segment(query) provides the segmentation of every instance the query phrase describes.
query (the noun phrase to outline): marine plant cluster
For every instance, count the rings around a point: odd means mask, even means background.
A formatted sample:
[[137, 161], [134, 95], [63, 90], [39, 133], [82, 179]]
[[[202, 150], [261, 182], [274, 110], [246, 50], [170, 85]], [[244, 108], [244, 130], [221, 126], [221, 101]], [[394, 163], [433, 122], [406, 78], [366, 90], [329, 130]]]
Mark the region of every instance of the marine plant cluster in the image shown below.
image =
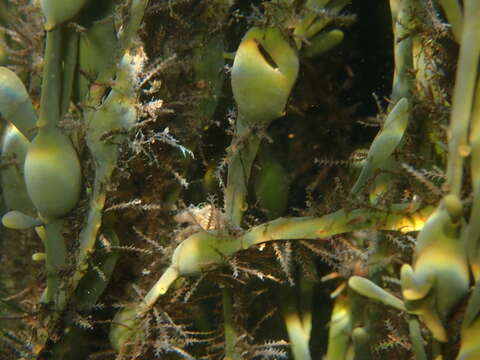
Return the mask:
[[296, 360], [441, 359], [480, 359], [480, 87], [478, 68], [480, 56], [480, 3], [476, 0], [272, 0], [268, 1], [196, 0], [0, 0], [1, 237], [0, 242], [0, 359], [292, 359]]

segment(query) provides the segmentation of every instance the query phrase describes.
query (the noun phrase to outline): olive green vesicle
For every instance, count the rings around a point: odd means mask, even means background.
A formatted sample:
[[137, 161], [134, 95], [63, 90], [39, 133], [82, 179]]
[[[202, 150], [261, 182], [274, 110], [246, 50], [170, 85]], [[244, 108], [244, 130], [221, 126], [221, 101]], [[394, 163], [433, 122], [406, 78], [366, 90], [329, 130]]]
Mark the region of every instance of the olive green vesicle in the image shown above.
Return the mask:
[[80, 196], [81, 178], [80, 164], [77, 153], [70, 139], [57, 126], [61, 117], [61, 104], [62, 84], [61, 80], [62, 66], [60, 53], [62, 37], [62, 31], [58, 28], [47, 33], [46, 60], [44, 71], [39, 118], [37, 122], [38, 131], [26, 155], [24, 166], [24, 174], [28, 193], [41, 216], [51, 219], [59, 218], [67, 214], [76, 204]]
[[77, 15], [85, 4], [86, 4], [87, 0], [40, 0], [41, 7], [46, 20], [45, 25], [45, 30], [50, 31], [59, 25], [71, 19]]
[[13, 229], [22, 230], [42, 225], [42, 221], [27, 215], [19, 211], [13, 210], [5, 214], [2, 218], [2, 223], [5, 227]]
[[0, 98], [0, 113], [5, 120], [13, 124], [21, 134], [29, 140], [31, 140], [35, 134], [35, 125], [37, 118], [36, 114], [33, 108], [32, 103], [25, 87], [17, 75], [6, 67], [0, 67], [0, 87], [2, 95]]
[[299, 64], [296, 52], [278, 29], [270, 28], [265, 29], [251, 28], [242, 40], [236, 54], [232, 70], [232, 88], [238, 111], [235, 127], [235, 140], [229, 148], [229, 165], [226, 189], [225, 208], [226, 213], [232, 220], [234, 226], [240, 226], [242, 214], [249, 208], [246, 202], [247, 188], [252, 165], [257, 153], [261, 139], [257, 131], [268, 126], [274, 119], [283, 115], [288, 97], [297, 77]]
[[33, 141], [25, 158], [25, 168], [24, 173], [27, 189], [31, 199], [37, 209], [41, 215], [47, 218], [58, 218], [68, 213], [76, 204], [80, 196], [81, 180], [80, 165], [77, 154], [72, 144], [70, 139], [57, 128], [47, 129], [40, 129], [38, 134]]
[[7, 209], [20, 211], [26, 214], [34, 215], [35, 209], [33, 204], [27, 192], [24, 175], [24, 165], [25, 159], [30, 143], [26, 137], [12, 124], [7, 124], [4, 130], [1, 149], [1, 154], [5, 164], [0, 173], [0, 178], [3, 196]]

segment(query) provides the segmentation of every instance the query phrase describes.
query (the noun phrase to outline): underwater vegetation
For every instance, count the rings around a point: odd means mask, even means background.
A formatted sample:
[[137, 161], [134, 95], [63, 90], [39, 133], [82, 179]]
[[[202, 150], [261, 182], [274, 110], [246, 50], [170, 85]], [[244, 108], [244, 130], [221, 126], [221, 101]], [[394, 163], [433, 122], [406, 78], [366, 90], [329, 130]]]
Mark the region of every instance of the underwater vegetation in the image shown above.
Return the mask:
[[480, 85], [478, 69], [480, 54], [480, 3], [476, 0], [251, 0], [103, 0], [0, 0], [0, 126], [1, 132], [0, 197], [0, 359], [225, 359], [364, 360], [373, 359], [480, 359]]

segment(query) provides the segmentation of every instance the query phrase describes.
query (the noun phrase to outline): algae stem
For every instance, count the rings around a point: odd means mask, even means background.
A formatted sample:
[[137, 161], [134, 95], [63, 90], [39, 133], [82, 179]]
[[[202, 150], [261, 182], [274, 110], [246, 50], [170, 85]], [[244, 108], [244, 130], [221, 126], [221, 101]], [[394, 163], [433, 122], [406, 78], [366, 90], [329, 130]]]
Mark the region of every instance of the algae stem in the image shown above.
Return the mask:
[[440, 4], [444, 10], [446, 17], [452, 28], [452, 31], [456, 41], [460, 42], [462, 38], [463, 19], [462, 10], [460, 4], [458, 0], [439, 0]]
[[224, 326], [225, 338], [225, 360], [234, 360], [239, 359], [235, 347], [238, 337], [235, 327], [232, 321], [232, 315], [233, 311], [232, 306], [232, 294], [230, 289], [224, 288], [222, 289], [223, 309]]
[[[293, 358], [296, 360], [309, 360], [312, 358], [310, 352], [309, 346], [311, 325], [311, 318], [307, 318], [307, 322], [304, 322], [297, 308], [297, 305], [295, 299], [295, 294], [292, 289], [287, 289], [282, 297], [284, 299], [281, 305], [282, 313], [289, 338], [290, 342], [290, 347], [293, 354]], [[307, 314], [311, 314], [309, 310]]]
[[62, 38], [61, 33], [61, 28], [60, 26], [46, 33], [46, 43], [44, 61], [43, 76], [42, 74], [43, 81], [41, 90], [40, 109], [39, 118], [37, 122], [37, 128], [50, 127], [55, 127], [58, 123], [60, 119], [61, 84], [62, 79], [61, 64], [61, 42]]
[[370, 280], [366, 278], [359, 276], [353, 276], [349, 278], [348, 284], [350, 288], [351, 288], [360, 294], [371, 299], [378, 301], [384, 304], [395, 308], [402, 311], [407, 311], [407, 310], [402, 300], [399, 299], [382, 288]]
[[411, 74], [413, 65], [412, 50], [412, 37], [410, 36], [413, 20], [413, 5], [411, 0], [404, 0], [399, 4], [392, 4], [397, 2], [391, 0], [392, 15], [394, 38], [394, 57], [395, 67], [391, 98], [392, 104], [396, 104], [401, 98], [406, 98], [410, 101], [413, 82]]
[[144, 16], [145, 10], [149, 0], [132, 0], [129, 13], [130, 17], [125, 27], [125, 30], [121, 34], [120, 39], [121, 51], [122, 57], [123, 54], [131, 45], [133, 37], [136, 35]]
[[62, 310], [65, 305], [65, 295], [60, 286], [61, 284], [61, 280], [60, 271], [66, 266], [66, 248], [65, 241], [62, 235], [61, 231], [63, 224], [63, 220], [51, 220], [45, 224], [46, 235], [47, 235], [45, 243], [46, 255], [47, 287], [45, 297], [45, 302], [48, 304], [53, 302], [56, 310]]
[[415, 359], [420, 360], [427, 360], [427, 357], [423, 343], [424, 342], [422, 337], [420, 325], [416, 319], [412, 318], [413, 319], [408, 320], [410, 339], [412, 344], [413, 350], [414, 356], [415, 354]]
[[475, 93], [474, 105], [473, 105], [469, 139], [471, 151], [470, 167], [473, 196], [473, 201], [468, 224], [466, 242], [467, 252], [473, 275], [476, 280], [480, 279], [480, 273], [478, 261], [478, 247], [480, 235], [480, 222], [476, 221], [480, 216], [480, 81], [477, 81]]
[[[346, 213], [342, 210], [317, 218], [312, 217], [296, 218], [281, 218], [255, 227], [236, 238], [229, 239], [227, 243], [234, 246], [225, 247], [219, 245], [215, 246], [215, 241], [226, 242], [225, 238], [221, 237], [215, 238], [211, 236], [206, 238], [210, 241], [209, 245], [216, 251], [221, 252], [223, 256], [218, 259], [208, 259], [210, 266], [223, 264], [226, 257], [232, 256], [238, 251], [247, 249], [254, 245], [266, 242], [278, 240], [319, 239], [323, 239], [333, 235], [365, 229], [387, 230], [407, 232], [420, 230], [429, 216], [435, 209], [430, 206], [412, 214], [396, 213], [367, 209], [359, 209]], [[178, 267], [178, 263], [172, 263], [145, 297], [139, 311], [147, 311], [154, 305], [158, 298], [167, 292], [171, 284], [180, 276], [193, 274], [191, 270], [182, 274]], [[192, 257], [191, 261], [207, 261], [200, 256], [199, 258]], [[199, 264], [193, 264], [192, 267], [196, 268]], [[307, 322], [309, 315], [305, 314]], [[232, 301], [227, 298], [223, 301]]]
[[75, 74], [77, 62], [78, 52], [79, 34], [77, 31], [69, 29], [65, 29], [64, 36], [67, 43], [65, 47], [65, 51], [63, 61], [63, 68], [62, 91], [60, 110], [60, 117], [62, 117], [68, 110], [70, 104], [71, 96], [73, 90], [73, 86], [75, 79]]
[[160, 278], [145, 296], [142, 304], [147, 310], [153, 306], [160, 296], [164, 295], [168, 290], [171, 285], [179, 276], [178, 272], [176, 268], [170, 265]]
[[[261, 140], [261, 138], [255, 134], [250, 134], [240, 149], [236, 150], [232, 155], [228, 166], [227, 185], [225, 192], [225, 213], [231, 224], [235, 227], [240, 227], [243, 215], [248, 206], [246, 200], [248, 189], [248, 182], [250, 177], [252, 164], [256, 157]], [[237, 131], [238, 138], [247, 136], [247, 131]]]
[[[218, 265], [224, 262], [225, 257], [232, 256], [237, 252], [258, 244], [278, 240], [324, 239], [333, 235], [365, 229], [388, 230], [405, 232], [418, 231], [422, 228], [426, 220], [435, 208], [429, 206], [413, 214], [395, 213], [389, 213], [385, 211], [376, 211], [369, 209], [359, 209], [346, 213], [342, 210], [321, 217], [281, 218], [255, 227], [236, 238], [226, 238], [222, 236], [213, 235], [205, 232], [202, 245], [208, 248], [207, 254], [221, 252], [222, 257], [201, 255], [188, 257], [190, 265], [182, 270], [183, 264], [173, 261], [172, 265], [165, 272], [146, 297], [145, 302], [149, 306], [153, 305], [157, 298], [165, 293], [170, 285], [178, 276], [200, 273], [198, 262], [203, 262], [213, 265]], [[190, 236], [190, 245], [194, 249], [200, 246], [198, 237], [194, 243]], [[178, 246], [176, 251], [187, 243], [183, 242]]]
[[388, 230], [394, 230], [403, 232], [416, 231], [420, 230], [429, 215], [433, 212], [434, 208], [429, 206], [413, 214], [389, 213], [385, 211], [381, 211], [368, 209], [358, 209], [347, 213], [343, 209], [336, 212], [319, 217], [281, 218], [275, 220], [255, 227], [245, 233], [238, 239], [242, 244], [242, 248], [245, 249], [256, 244], [278, 240], [309, 239], [324, 239], [333, 235], [365, 229]]
[[79, 236], [79, 240], [80, 244], [76, 262], [77, 264], [77, 270], [74, 275], [72, 281], [72, 289], [76, 288], [79, 282], [85, 274], [88, 266], [87, 261], [89, 256], [93, 251], [98, 233], [99, 230], [102, 223], [102, 210], [103, 210], [106, 198], [106, 192], [103, 188], [101, 180], [98, 178], [103, 178], [103, 174], [98, 175], [98, 169], [94, 186], [94, 192], [90, 203], [90, 207], [85, 227], [82, 230]]
[[451, 193], [455, 195], [460, 196], [463, 174], [463, 159], [468, 155], [467, 140], [467, 136], [471, 114], [477, 70], [480, 53], [480, 3], [476, 0], [469, 0], [465, 2], [465, 14], [464, 25], [454, 91], [450, 124], [449, 149], [449, 153], [447, 169], [447, 177]]

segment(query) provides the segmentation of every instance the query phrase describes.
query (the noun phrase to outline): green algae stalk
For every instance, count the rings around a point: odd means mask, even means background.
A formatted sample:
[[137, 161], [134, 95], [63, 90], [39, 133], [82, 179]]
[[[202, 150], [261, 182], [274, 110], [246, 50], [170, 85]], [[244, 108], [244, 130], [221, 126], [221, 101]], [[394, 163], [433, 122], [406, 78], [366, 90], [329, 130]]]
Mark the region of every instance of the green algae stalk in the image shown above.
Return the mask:
[[238, 109], [238, 114], [235, 126], [235, 137], [240, 143], [237, 149], [233, 143], [229, 150], [229, 163], [227, 183], [225, 194], [225, 210], [227, 217], [235, 227], [240, 226], [242, 215], [247, 210], [246, 197], [248, 183], [253, 162], [256, 156], [261, 139], [259, 135], [252, 133], [254, 129], [266, 128], [274, 119], [283, 115], [286, 103], [298, 74], [299, 63], [296, 50], [292, 48], [282, 34], [279, 29], [271, 28], [262, 29], [254, 26], [247, 33], [242, 40], [236, 54], [232, 70], [232, 89]]
[[[155, 304], [159, 297], [165, 294], [172, 283], [180, 276], [197, 276], [206, 271], [224, 263], [232, 255], [253, 245], [276, 240], [299, 239], [322, 239], [333, 235], [357, 230], [374, 228], [386, 230], [396, 230], [404, 232], [417, 231], [422, 228], [425, 219], [433, 209], [430, 207], [413, 214], [389, 214], [385, 212], [374, 212], [364, 209], [358, 209], [347, 214], [342, 210], [317, 218], [308, 217], [304, 218], [282, 218], [255, 227], [236, 238], [215, 230], [198, 232], [185, 240], [176, 248], [173, 254], [171, 264], [148, 293], [142, 302], [133, 307], [129, 307], [119, 311], [115, 317], [110, 332], [110, 339], [114, 338], [113, 346], [118, 349], [131, 340], [135, 333], [139, 318]], [[129, 319], [127, 323], [116, 323], [125, 317]]]
[[[308, 217], [302, 218], [282, 218], [254, 227], [236, 238], [213, 230], [196, 233], [185, 240], [178, 246], [173, 255], [171, 266], [174, 270], [168, 268], [172, 274], [176, 271], [179, 276], [196, 276], [213, 267], [224, 263], [227, 258], [239, 251], [261, 243], [278, 240], [311, 239], [323, 239], [334, 235], [373, 227], [379, 230], [396, 230], [404, 232], [417, 231], [422, 228], [426, 217], [432, 212], [431, 206], [413, 214], [390, 214], [383, 212], [374, 213], [370, 210], [362, 209], [355, 210], [347, 214], [342, 210], [317, 218]], [[162, 285], [162, 294], [167, 291]], [[171, 274], [164, 279], [170, 279]], [[164, 280], [165, 284], [171, 282]]]
[[419, 322], [414, 318], [408, 320], [410, 339], [412, 343], [413, 351], [417, 360], [426, 360], [428, 359], [426, 354], [422, 336]]
[[410, 0], [390, 0], [392, 12], [392, 19], [394, 38], [394, 55], [395, 67], [392, 90], [391, 99], [394, 104], [402, 98], [410, 98], [413, 81], [411, 74], [411, 70], [413, 65], [412, 60], [412, 38], [410, 33], [413, 27], [413, 21], [414, 1]]
[[[96, 252], [93, 258], [93, 263], [96, 264], [104, 276], [99, 276], [98, 272], [90, 269], [86, 276], [81, 279], [75, 292], [75, 300], [78, 308], [84, 311], [91, 310], [97, 303], [100, 297], [107, 287], [112, 276], [118, 259], [120, 255], [117, 251], [112, 251], [108, 252], [100, 252], [100, 254]], [[108, 240], [112, 247], [119, 246], [120, 244], [117, 234], [112, 229], [108, 228], [103, 231], [104, 235]]]
[[[109, 182], [118, 160], [119, 152], [119, 145], [126, 139], [126, 134], [137, 121], [136, 99], [133, 93], [133, 88], [136, 74], [133, 70], [136, 60], [127, 51], [118, 70], [117, 81], [106, 100], [99, 109], [90, 113], [86, 121], [88, 127], [86, 137], [87, 145], [92, 154], [95, 165], [95, 177], [92, 196], [90, 200], [90, 206], [86, 223], [80, 234], [80, 246], [77, 258], [78, 269], [72, 279], [74, 289], [83, 276], [87, 266], [87, 261], [94, 246], [102, 221], [102, 215], [106, 197], [106, 189], [104, 185]], [[117, 133], [114, 140], [108, 141], [102, 137], [112, 132]]]
[[471, 157], [470, 162], [471, 176], [473, 195], [473, 203], [467, 228], [467, 252], [469, 259], [472, 272], [477, 281], [480, 277], [480, 249], [479, 245], [480, 233], [480, 222], [476, 220], [480, 218], [480, 81], [477, 80], [475, 96], [472, 112], [470, 133], [469, 134], [469, 144], [471, 148]]
[[78, 47], [79, 41], [79, 34], [76, 30], [68, 29], [63, 29], [63, 38], [64, 50], [62, 61], [63, 72], [62, 77], [62, 89], [60, 107], [60, 119], [67, 112], [69, 107], [74, 84], [75, 76], [77, 68]]
[[350, 335], [351, 334], [353, 325], [352, 322], [352, 306], [351, 301], [347, 295], [336, 298], [332, 312], [328, 337], [328, 345], [326, 359], [331, 360], [343, 360], [353, 358]]
[[[79, 72], [75, 90], [78, 101], [84, 101], [88, 93], [89, 86], [91, 81], [96, 81], [99, 76], [106, 70], [110, 70], [113, 76], [116, 58], [115, 56], [105, 56], [104, 53], [115, 54], [119, 45], [115, 30], [114, 17], [111, 9], [106, 16], [93, 23], [86, 31], [81, 33], [79, 38], [78, 55], [78, 62]], [[109, 7], [113, 7], [113, 4]]]
[[47, 126], [54, 127], [58, 124], [60, 117], [61, 86], [62, 76], [61, 68], [62, 40], [62, 29], [59, 28], [46, 33], [46, 41], [41, 93], [39, 118], [37, 124], [37, 128], [42, 128]]
[[303, 53], [306, 57], [315, 57], [324, 54], [338, 45], [343, 41], [344, 37], [344, 32], [338, 29], [334, 29], [327, 32], [318, 35], [309, 40], [310, 44], [306, 47]]
[[458, 208], [450, 205], [453, 195], [448, 195], [441, 204], [429, 218], [417, 237], [416, 258], [412, 267], [408, 264], [403, 264], [401, 271], [402, 294], [405, 300], [405, 305], [409, 311], [420, 315], [437, 340], [443, 342], [447, 341], [447, 335], [443, 323], [452, 310], [467, 293], [469, 286], [469, 270], [463, 242], [460, 236], [459, 221], [458, 217], [453, 216], [457, 211], [450, 213], [448, 208]]
[[458, 196], [460, 195], [463, 176], [463, 159], [469, 155], [469, 149], [467, 145], [467, 137], [471, 116], [475, 86], [477, 75], [478, 62], [480, 57], [480, 2], [473, 0], [465, 0], [465, 15], [457, 69], [450, 121], [450, 129], [448, 143], [449, 154], [447, 168], [447, 178], [451, 193]]
[[457, 42], [461, 42], [462, 37], [463, 21], [463, 16], [461, 6], [459, 0], [439, 0], [439, 2], [442, 7], [444, 11], [448, 21], [452, 27], [452, 31]]
[[290, 345], [294, 360], [308, 360], [312, 358], [310, 352], [309, 346], [311, 325], [311, 318], [307, 318], [305, 323], [297, 308], [294, 294], [289, 288], [282, 297], [285, 300], [281, 302], [282, 313], [287, 330], [291, 345]]
[[477, 279], [469, 299], [462, 324], [461, 335], [461, 344], [457, 360], [474, 360], [480, 356], [480, 346], [478, 339], [480, 332], [480, 283]]
[[256, 244], [278, 240], [301, 239], [324, 239], [334, 235], [363, 229], [390, 230], [395, 230], [403, 232], [418, 231], [422, 228], [426, 219], [431, 213], [433, 209], [432, 207], [427, 207], [415, 213], [411, 214], [391, 213], [380, 211], [373, 211], [370, 209], [359, 209], [348, 212], [342, 209], [336, 212], [319, 217], [287, 218], [281, 218], [254, 227], [239, 237], [244, 249]]
[[409, 101], [405, 98], [401, 98], [395, 105], [390, 112], [382, 128], [373, 141], [370, 147], [366, 161], [356, 182], [352, 188], [351, 193], [355, 195], [364, 187], [368, 180], [372, 178], [376, 171], [386, 167], [389, 160], [392, 154], [399, 144], [402, 139], [407, 127], [409, 118]]
[[66, 300], [65, 291], [62, 287], [62, 279], [61, 274], [66, 265], [66, 245], [62, 234], [63, 220], [50, 220], [45, 225], [47, 240], [45, 243], [45, 248], [47, 256], [46, 260], [47, 280], [47, 285], [45, 297], [45, 304], [53, 304], [53, 308], [58, 311], [60, 311], [65, 308]]
[[349, 287], [356, 291], [358, 293], [364, 296], [369, 298], [380, 302], [386, 305], [391, 306], [399, 310], [406, 311], [406, 309], [402, 301], [386, 291], [382, 288], [371, 281], [365, 278], [358, 276], [353, 276], [348, 280]]
[[308, 0], [305, 5], [304, 10], [305, 14], [303, 18], [295, 25], [293, 33], [298, 50], [302, 47], [302, 42], [308, 42], [331, 22], [331, 16], [320, 16], [322, 9], [332, 15], [336, 15], [348, 4], [350, 0], [334, 0], [330, 1], [326, 0]]
[[26, 156], [24, 168], [25, 180], [28, 193], [38, 211], [46, 218], [58, 218], [69, 212], [76, 204], [80, 196], [81, 182], [81, 172], [78, 156], [70, 140], [57, 126], [60, 119], [60, 106], [62, 90], [61, 67], [61, 50], [62, 29], [58, 28], [47, 33], [44, 68], [39, 119], [37, 125], [39, 129]]

